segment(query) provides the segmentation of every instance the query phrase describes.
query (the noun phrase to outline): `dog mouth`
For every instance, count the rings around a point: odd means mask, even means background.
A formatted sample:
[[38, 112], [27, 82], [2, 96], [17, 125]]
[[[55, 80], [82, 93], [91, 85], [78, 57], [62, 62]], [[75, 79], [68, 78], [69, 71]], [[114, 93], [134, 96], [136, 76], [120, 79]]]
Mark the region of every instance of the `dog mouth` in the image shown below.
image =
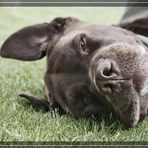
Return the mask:
[[137, 92], [134, 89], [132, 79], [116, 78], [115, 78], [108, 80], [99, 80], [99, 79], [95, 74], [93, 79], [92, 77], [93, 82], [92, 83], [95, 89], [97, 90], [98, 94], [99, 94], [103, 95], [106, 99], [113, 107], [115, 111], [119, 116], [121, 120], [126, 126], [131, 127], [135, 126], [138, 122], [140, 118], [140, 99]]

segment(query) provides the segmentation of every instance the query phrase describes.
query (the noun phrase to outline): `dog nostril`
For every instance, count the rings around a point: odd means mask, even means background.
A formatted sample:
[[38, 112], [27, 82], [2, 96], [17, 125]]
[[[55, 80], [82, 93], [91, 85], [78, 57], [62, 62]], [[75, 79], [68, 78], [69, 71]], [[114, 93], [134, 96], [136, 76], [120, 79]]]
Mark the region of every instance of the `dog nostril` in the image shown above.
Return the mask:
[[119, 75], [117, 74], [119, 73], [118, 70], [116, 63], [113, 61], [111, 61], [106, 59], [102, 59], [100, 60], [99, 61], [97, 66], [97, 70], [98, 78], [101, 80], [106, 80], [114, 78]]
[[120, 71], [118, 66], [116, 62], [117, 61], [114, 61], [110, 59], [100, 59], [97, 64], [96, 73], [96, 83], [99, 87], [102, 92], [104, 93], [108, 93], [110, 94], [114, 92], [114, 91], [117, 92], [119, 91], [120, 85], [119, 79], [123, 78], [120, 75]]
[[111, 76], [112, 74], [112, 67], [111, 66], [109, 67], [104, 67], [104, 69], [102, 71], [102, 75], [107, 76]]

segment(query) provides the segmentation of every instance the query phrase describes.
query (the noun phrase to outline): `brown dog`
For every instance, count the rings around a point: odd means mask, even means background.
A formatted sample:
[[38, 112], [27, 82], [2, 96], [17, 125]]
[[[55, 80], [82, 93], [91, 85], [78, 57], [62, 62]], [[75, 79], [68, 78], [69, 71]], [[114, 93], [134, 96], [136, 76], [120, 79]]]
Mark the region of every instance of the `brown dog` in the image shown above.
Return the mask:
[[44, 79], [45, 81], [45, 88], [48, 101], [39, 99], [30, 95], [24, 94], [20, 94], [20, 96], [27, 98], [33, 105], [43, 109], [43, 110], [48, 111], [57, 107], [61, 108], [65, 112], [69, 113], [75, 117], [89, 117], [92, 115], [99, 116], [103, 116], [112, 112], [114, 112], [118, 114], [124, 124], [130, 127], [135, 125], [140, 121], [142, 121], [147, 114], [147, 96], [148, 90], [147, 86], [148, 66], [148, 55], [146, 52], [147, 48], [140, 38], [136, 34], [116, 26], [109, 26], [95, 25], [84, 22], [74, 18], [57, 18], [49, 23], [40, 24], [24, 28], [13, 34], [7, 39], [1, 48], [0, 53], [2, 57], [10, 58], [29, 61], [40, 59], [47, 55], [47, 67]]

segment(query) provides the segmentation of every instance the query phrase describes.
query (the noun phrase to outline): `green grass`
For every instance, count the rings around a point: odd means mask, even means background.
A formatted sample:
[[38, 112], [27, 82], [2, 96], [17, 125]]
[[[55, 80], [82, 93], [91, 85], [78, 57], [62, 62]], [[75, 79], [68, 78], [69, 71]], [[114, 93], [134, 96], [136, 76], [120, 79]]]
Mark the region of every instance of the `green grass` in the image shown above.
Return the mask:
[[[69, 116], [59, 116], [58, 113], [46, 113], [36, 112], [26, 101], [21, 98], [17, 96], [17, 92], [24, 90], [30, 91], [31, 93], [36, 95], [43, 96], [43, 76], [45, 69], [45, 59], [39, 61], [31, 62], [25, 62], [8, 59], [4, 59], [0, 58], [0, 140], [3, 141], [142, 141], [148, 141], [148, 133], [147, 120], [135, 127], [124, 131], [124, 129], [119, 121], [114, 122], [101, 120], [100, 122], [87, 120], [86, 119], [76, 120]], [[35, 8], [24, 8], [22, 7], [18, 8], [13, 7], [9, 8], [1, 8], [0, 15], [0, 46], [8, 36], [15, 31], [27, 25], [29, 25], [44, 22], [48, 22], [52, 19], [58, 16], [73, 16], [93, 23], [108, 24], [117, 24], [125, 8], [115, 7], [116, 8], [110, 7], [106, 8], [102, 7], [81, 7], [77, 8], [75, 7], [69, 8], [63, 7]]]

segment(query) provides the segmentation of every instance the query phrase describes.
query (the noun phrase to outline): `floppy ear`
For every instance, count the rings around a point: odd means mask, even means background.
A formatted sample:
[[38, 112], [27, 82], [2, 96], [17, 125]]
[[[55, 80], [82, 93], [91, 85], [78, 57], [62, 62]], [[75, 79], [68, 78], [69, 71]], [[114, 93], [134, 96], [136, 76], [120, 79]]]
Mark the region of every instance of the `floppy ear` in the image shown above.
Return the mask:
[[46, 55], [46, 52], [47, 44], [49, 49], [55, 42], [55, 35], [56, 37], [56, 41], [60, 35], [63, 31], [64, 26], [68, 19], [69, 20], [72, 18], [57, 18], [55, 19], [49, 23], [38, 24], [36, 25], [26, 27], [16, 32], [9, 37], [2, 46], [0, 51], [0, 55], [3, 57], [7, 58], [11, 58], [15, 59], [28, 61], [40, 59]]
[[34, 109], [35, 108], [37, 110], [43, 110], [41, 111], [46, 112], [50, 111], [49, 104], [49, 102], [45, 99], [40, 99], [39, 97], [33, 96], [30, 94], [22, 92], [23, 93], [19, 93], [19, 97], [20, 96], [27, 99], [32, 105]]
[[135, 20], [133, 22], [123, 23], [120, 24], [120, 27], [124, 28], [133, 32], [137, 34], [143, 35], [148, 37], [148, 18], [143, 18]]
[[[148, 36], [148, 14], [147, 7], [127, 7], [125, 12], [120, 22], [120, 27], [124, 28], [133, 32], [137, 34], [143, 35], [144, 36]], [[129, 0], [130, 3], [131, 0]]]

